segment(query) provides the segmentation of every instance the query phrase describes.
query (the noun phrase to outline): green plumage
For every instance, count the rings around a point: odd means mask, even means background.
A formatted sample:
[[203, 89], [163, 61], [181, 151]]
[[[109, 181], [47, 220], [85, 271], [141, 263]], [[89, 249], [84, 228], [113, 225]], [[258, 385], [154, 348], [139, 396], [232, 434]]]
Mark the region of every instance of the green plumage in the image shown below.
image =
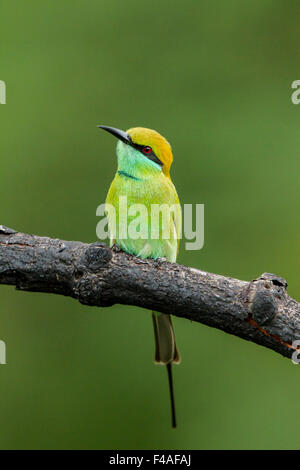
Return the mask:
[[[109, 211], [107, 210], [109, 220], [111, 244], [116, 243], [126, 252], [145, 258], [165, 258], [171, 262], [176, 262], [181, 221], [181, 215], [178, 197], [174, 185], [157, 164], [147, 159], [138, 151], [119, 141], [117, 146], [118, 164], [118, 170], [108, 192], [106, 203], [112, 205], [116, 212], [116, 226], [114, 231], [112, 222], [109, 217]], [[127, 209], [134, 204], [141, 204], [147, 209], [147, 217], [141, 210], [139, 219], [140, 223], [136, 230], [141, 233], [141, 238], [135, 240], [131, 238], [128, 228], [134, 221], [136, 214], [130, 215], [130, 211], [124, 218], [124, 209], [121, 207], [122, 218], [120, 214], [120, 196], [127, 196]], [[161, 216], [157, 225], [151, 218], [151, 206], [165, 204], [170, 208], [174, 208], [170, 222], [170, 239], [163, 239], [163, 220]], [[125, 220], [127, 228], [123, 225]], [[126, 236], [122, 236], [122, 231]]]
[[[119, 140], [117, 145], [118, 169], [107, 195], [106, 204], [106, 211], [109, 224], [111, 245], [116, 244], [124, 251], [142, 258], [165, 258], [171, 262], [176, 262], [181, 225], [181, 212], [176, 190], [169, 176], [164, 173], [161, 166], [145, 156], [137, 149]], [[160, 364], [167, 365], [171, 395], [173, 426], [176, 426], [172, 379], [171, 364], [180, 362], [179, 354], [176, 346], [174, 333], [170, 315], [153, 312], [153, 319], [155, 338], [155, 362]], [[167, 229], [168, 237], [166, 237], [166, 222], [162, 215], [158, 217], [151, 217], [153, 208], [163, 204], [169, 219], [169, 225]], [[133, 237], [129, 228], [135, 228], [140, 238]], [[114, 209], [116, 217], [116, 225], [111, 215], [110, 206]], [[135, 207], [135, 211], [131, 212], [132, 205], [143, 205]]]

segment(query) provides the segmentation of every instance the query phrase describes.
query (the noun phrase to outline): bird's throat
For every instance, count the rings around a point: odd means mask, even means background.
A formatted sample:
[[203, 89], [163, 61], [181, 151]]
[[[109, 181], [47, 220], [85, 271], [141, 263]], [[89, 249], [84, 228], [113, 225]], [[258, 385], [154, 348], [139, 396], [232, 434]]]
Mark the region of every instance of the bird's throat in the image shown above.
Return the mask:
[[134, 148], [119, 141], [117, 145], [118, 169], [118, 174], [122, 177], [126, 178], [130, 178], [136, 181], [142, 181], [149, 178], [157, 177], [162, 171], [161, 166], [145, 157], [140, 151]]
[[136, 181], [142, 181], [142, 179], [135, 176], [131, 174], [126, 172], [127, 171], [118, 170], [118, 174], [123, 177], [128, 178], [130, 178]]

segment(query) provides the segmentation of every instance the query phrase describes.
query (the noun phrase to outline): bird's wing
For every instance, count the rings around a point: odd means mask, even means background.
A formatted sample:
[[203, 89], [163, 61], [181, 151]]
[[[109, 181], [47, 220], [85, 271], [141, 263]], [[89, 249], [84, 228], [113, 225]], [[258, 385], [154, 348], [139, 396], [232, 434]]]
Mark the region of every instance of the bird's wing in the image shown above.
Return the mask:
[[181, 235], [182, 223], [182, 213], [179, 199], [174, 185], [173, 184], [174, 198], [174, 204], [172, 212], [172, 219], [174, 223], [175, 232], [176, 232], [177, 243], [177, 247], [176, 258], [178, 254]]

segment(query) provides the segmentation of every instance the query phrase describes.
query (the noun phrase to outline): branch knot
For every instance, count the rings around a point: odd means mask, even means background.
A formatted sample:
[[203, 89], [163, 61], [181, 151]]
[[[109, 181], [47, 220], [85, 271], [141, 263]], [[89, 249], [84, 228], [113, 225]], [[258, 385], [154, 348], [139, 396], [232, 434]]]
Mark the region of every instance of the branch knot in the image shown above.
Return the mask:
[[256, 321], [260, 325], [264, 325], [270, 323], [274, 318], [280, 309], [280, 302], [284, 297], [286, 293], [287, 283], [285, 279], [274, 274], [268, 273], [263, 273], [258, 279], [251, 281], [248, 298], [250, 314], [250, 317]]

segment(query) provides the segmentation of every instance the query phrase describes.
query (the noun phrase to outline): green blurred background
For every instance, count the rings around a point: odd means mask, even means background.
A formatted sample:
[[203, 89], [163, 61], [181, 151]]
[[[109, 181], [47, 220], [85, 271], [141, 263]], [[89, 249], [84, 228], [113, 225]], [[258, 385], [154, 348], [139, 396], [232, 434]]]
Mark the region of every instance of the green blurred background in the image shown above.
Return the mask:
[[[100, 123], [125, 129], [136, 125], [155, 128], [171, 141], [175, 157], [172, 175], [182, 203], [205, 203], [205, 247], [199, 252], [181, 250], [178, 262], [249, 281], [267, 270], [288, 278], [290, 295], [300, 299], [299, 186], [300, 107], [291, 104], [291, 83], [299, 77], [299, 1], [267, 0], [136, 1], [65, 0], [55, 1], [0, 1], [0, 78], [7, 84], [7, 104], [1, 106], [0, 223], [21, 231], [71, 240], [96, 241], [96, 207], [103, 202], [116, 168], [115, 139], [95, 128]], [[171, 430], [166, 371], [153, 365], [153, 335], [150, 314], [145, 310], [119, 305], [106, 309], [86, 307], [69, 298], [44, 294], [16, 292], [12, 287], [1, 286], [0, 338], [7, 343], [7, 365], [0, 366], [0, 448], [19, 448], [180, 449], [299, 448], [300, 390], [300, 367], [266, 349], [202, 325], [175, 318], [176, 333], [183, 361], [174, 371], [179, 428]]]

